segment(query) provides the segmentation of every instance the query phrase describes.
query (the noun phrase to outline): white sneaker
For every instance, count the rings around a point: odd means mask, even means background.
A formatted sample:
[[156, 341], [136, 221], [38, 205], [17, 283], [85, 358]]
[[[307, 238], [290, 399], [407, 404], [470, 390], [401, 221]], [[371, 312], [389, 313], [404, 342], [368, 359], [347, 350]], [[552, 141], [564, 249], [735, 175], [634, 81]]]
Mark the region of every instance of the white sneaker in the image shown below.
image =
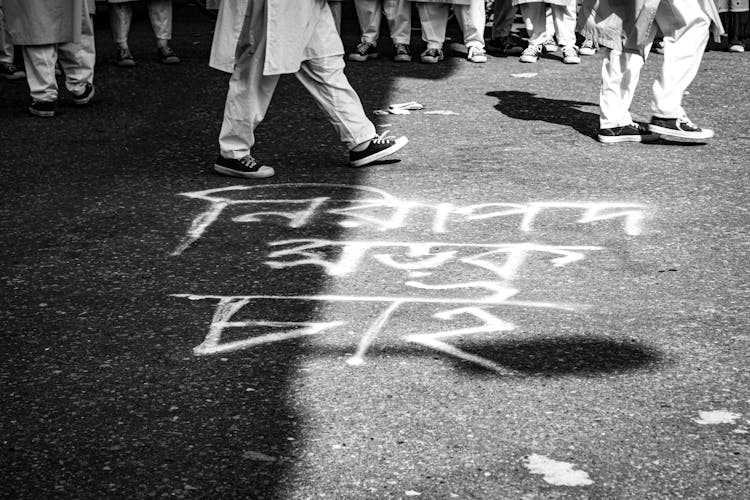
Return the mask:
[[577, 48], [574, 46], [567, 46], [563, 48], [563, 62], [566, 64], [579, 64], [581, 60]]
[[591, 39], [585, 39], [581, 45], [579, 49], [579, 54], [583, 56], [591, 56], [595, 55], [597, 51], [597, 47]]
[[745, 48], [743, 45], [737, 44], [733, 44], [735, 45], [730, 45], [728, 49], [730, 51], [728, 52], [741, 53], [745, 52]]
[[538, 59], [542, 52], [542, 45], [535, 45], [531, 44], [524, 50], [519, 58], [519, 61], [525, 63], [535, 63]]
[[542, 45], [544, 52], [549, 53], [557, 52], [559, 50], [559, 46], [558, 45], [553, 38], [550, 37], [542, 42]]
[[488, 60], [484, 49], [480, 47], [473, 46], [469, 48], [467, 60], [471, 62], [478, 63], [484, 63]]

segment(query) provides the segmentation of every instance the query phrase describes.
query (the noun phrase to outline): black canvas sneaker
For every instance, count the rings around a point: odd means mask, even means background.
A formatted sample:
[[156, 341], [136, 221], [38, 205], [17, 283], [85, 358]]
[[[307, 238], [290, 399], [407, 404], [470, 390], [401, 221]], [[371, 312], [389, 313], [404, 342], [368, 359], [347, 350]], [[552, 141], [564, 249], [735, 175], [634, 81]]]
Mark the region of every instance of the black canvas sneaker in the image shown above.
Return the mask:
[[349, 54], [348, 59], [354, 61], [360, 62], [364, 62], [372, 58], [377, 58], [378, 56], [377, 48], [373, 44], [366, 42], [361, 42], [357, 47], [355, 51]]
[[220, 174], [234, 177], [251, 178], [266, 178], [274, 176], [275, 172], [273, 168], [268, 166], [263, 165], [259, 162], [251, 155], [247, 155], [239, 159], [231, 159], [220, 156], [219, 155], [214, 165], [214, 170]]
[[76, 95], [73, 95], [73, 100], [76, 105], [81, 106], [89, 103], [94, 96], [95, 92], [93, 85], [90, 83], [86, 83], [84, 91], [80, 94]]
[[370, 164], [394, 153], [399, 150], [408, 143], [408, 139], [403, 136], [395, 138], [376, 136], [370, 143], [367, 148], [361, 151], [350, 151], [350, 165], [353, 167], [361, 167]]
[[10, 62], [0, 62], [0, 77], [10, 80], [13, 80], [25, 78], [26, 76], [25, 72]]
[[690, 139], [707, 139], [714, 136], [713, 130], [707, 129], [702, 129], [690, 121], [687, 117], [673, 118], [663, 118], [652, 116], [649, 126], [649, 130], [654, 133], [674, 137]]
[[599, 142], [607, 144], [629, 142], [653, 142], [659, 139], [658, 135], [651, 132], [641, 125], [636, 123], [625, 126], [599, 129], [597, 137]]
[[29, 107], [28, 106], [28, 111], [33, 115], [46, 118], [55, 116], [56, 101], [33, 101]]

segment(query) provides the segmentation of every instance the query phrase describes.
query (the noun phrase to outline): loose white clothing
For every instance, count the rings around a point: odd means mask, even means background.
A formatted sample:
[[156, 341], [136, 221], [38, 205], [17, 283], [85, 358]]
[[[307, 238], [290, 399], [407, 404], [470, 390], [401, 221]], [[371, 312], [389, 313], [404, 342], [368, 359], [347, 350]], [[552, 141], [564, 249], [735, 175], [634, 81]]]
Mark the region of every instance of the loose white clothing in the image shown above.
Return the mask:
[[[173, 15], [172, 0], [147, 0], [146, 3], [149, 17], [153, 32], [157, 40], [171, 40], [172, 36]], [[110, 23], [113, 38], [115, 43], [127, 45], [133, 13], [132, 6], [133, 1], [120, 1], [110, 0], [108, 7]]]
[[[215, 42], [221, 45], [232, 39], [237, 40], [236, 60], [230, 81], [219, 139], [220, 154], [224, 157], [238, 159], [249, 154], [255, 143], [254, 130], [264, 118], [281, 73], [293, 73], [314, 98], [338, 133], [342, 143], [349, 149], [376, 137], [375, 127], [365, 114], [358, 96], [344, 74], [343, 47], [335, 29], [333, 17], [325, 0], [311, 0], [290, 10], [285, 0], [252, 0], [245, 3], [246, 10], [240, 33], [220, 33], [221, 26], [231, 29], [239, 25], [233, 19], [220, 9]], [[270, 43], [270, 37], [277, 41], [289, 28], [285, 21], [292, 26], [305, 27], [296, 34], [296, 40], [280, 46]], [[229, 62], [221, 49], [215, 48], [212, 61], [214, 67]], [[274, 18], [275, 13], [283, 12], [293, 17]], [[222, 2], [222, 10], [229, 2]]]
[[[428, 49], [442, 49], [445, 41], [447, 27], [451, 6], [447, 3], [425, 2], [416, 3], [422, 29], [422, 38]], [[464, 43], [467, 48], [471, 47], [484, 48], [485, 5], [483, 0], [467, 0], [467, 3], [454, 3], [452, 7], [464, 37]]]
[[626, 126], [633, 122], [629, 109], [640, 77], [640, 73], [658, 29], [663, 34], [664, 52], [662, 67], [652, 89], [651, 109], [654, 116], [665, 118], [678, 118], [686, 115], [681, 105], [683, 94], [698, 72], [709, 36], [712, 16], [702, 5], [694, 0], [671, 0], [660, 3], [643, 52], [623, 51], [606, 49], [602, 67], [602, 85], [600, 93], [600, 128], [608, 128]]
[[5, 17], [3, 11], [3, 7], [2, 0], [0, 0], [0, 62], [13, 63], [15, 53], [13, 44], [11, 43], [9, 34], [7, 30], [7, 25], [5, 21]]
[[575, 30], [576, 22], [576, 0], [566, 0], [568, 1], [549, 4], [551, 12], [551, 19], [555, 32], [551, 32], [548, 20], [550, 19], [547, 15], [548, 7], [544, 2], [526, 2], [520, 3], [520, 8], [526, 29], [529, 35], [529, 45], [540, 45], [547, 39], [556, 34], [557, 44], [564, 46], [575, 46], [576, 42]]
[[411, 3], [407, 0], [355, 0], [354, 2], [361, 32], [361, 42], [365, 42], [376, 46], [380, 33], [381, 20], [384, 12], [387, 20], [391, 38], [394, 43], [410, 45], [411, 31]]

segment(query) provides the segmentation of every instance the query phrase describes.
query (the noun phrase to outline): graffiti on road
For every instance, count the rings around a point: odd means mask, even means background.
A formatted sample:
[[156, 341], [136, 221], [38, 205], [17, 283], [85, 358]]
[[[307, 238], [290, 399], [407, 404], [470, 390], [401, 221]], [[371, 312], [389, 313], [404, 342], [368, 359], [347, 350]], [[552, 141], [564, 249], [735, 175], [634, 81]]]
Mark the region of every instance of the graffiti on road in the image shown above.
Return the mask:
[[[237, 319], [240, 312], [248, 315], [259, 302], [323, 302], [329, 304], [368, 304], [377, 307], [376, 318], [359, 335], [356, 352], [346, 360], [351, 365], [363, 365], [367, 351], [395, 314], [404, 308], [429, 307], [431, 320], [444, 325], [435, 332], [403, 332], [401, 340], [432, 349], [491, 370], [506, 371], [495, 362], [449, 343], [449, 339], [481, 334], [494, 335], [515, 330], [515, 324], [497, 316], [499, 309], [511, 307], [538, 308], [577, 311], [587, 307], [582, 304], [517, 300], [519, 274], [530, 264], [561, 268], [585, 260], [590, 253], [605, 250], [601, 246], [541, 244], [527, 241], [489, 242], [441, 241], [452, 233], [473, 234], [472, 224], [504, 224], [525, 235], [533, 234], [537, 225], [560, 221], [576, 224], [615, 223], [626, 236], [639, 236], [645, 208], [636, 203], [569, 202], [485, 203], [467, 205], [401, 200], [384, 191], [370, 187], [324, 184], [286, 184], [264, 186], [236, 186], [179, 194], [209, 205], [191, 221], [190, 227], [171, 255], [178, 257], [193, 246], [224, 216], [235, 224], [271, 223], [284, 227], [290, 238], [267, 241], [268, 253], [260, 259], [270, 272], [309, 266], [340, 282], [365, 272], [394, 277], [396, 292], [368, 294], [245, 294], [177, 293], [175, 297], [216, 302], [206, 338], [193, 352], [197, 355], [219, 354], [295, 338], [336, 333], [348, 325], [346, 320], [296, 321], [273, 321], [265, 318]], [[340, 240], [308, 237], [311, 229], [337, 227], [342, 231], [364, 231], [373, 238]], [[405, 241], [386, 237], [404, 229], [434, 235], [430, 241]], [[230, 340], [224, 337], [229, 329], [252, 329], [260, 334]], [[460, 321], [462, 325], [473, 321], [474, 326], [455, 328], [449, 326]], [[487, 234], [486, 226], [476, 234]]]

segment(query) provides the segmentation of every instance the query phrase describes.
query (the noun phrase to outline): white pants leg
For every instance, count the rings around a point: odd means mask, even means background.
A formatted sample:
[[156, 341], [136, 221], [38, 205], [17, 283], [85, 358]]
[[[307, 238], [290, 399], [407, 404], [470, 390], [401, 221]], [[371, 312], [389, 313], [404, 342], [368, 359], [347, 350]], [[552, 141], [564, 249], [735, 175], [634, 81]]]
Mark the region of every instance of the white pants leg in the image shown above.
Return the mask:
[[576, 0], [570, 0], [567, 5], [551, 5], [553, 22], [556, 36], [557, 43], [563, 47], [576, 45], [575, 27], [576, 25]]
[[662, 1], [657, 12], [655, 21], [664, 36], [664, 56], [662, 68], [653, 87], [653, 95], [651, 105], [653, 115], [664, 118], [674, 118], [686, 116], [681, 104], [684, 92], [697, 75], [709, 37], [710, 21], [709, 16], [696, 0], [673, 0], [668, 2]]
[[55, 66], [57, 59], [57, 45], [52, 44], [48, 45], [20, 46], [24, 58], [26, 75], [27, 81], [33, 101], [38, 102], [47, 102], [56, 101], [58, 97], [58, 87], [55, 75]]
[[486, 19], [484, 0], [471, 0], [470, 5], [454, 5], [453, 8], [457, 21], [463, 33], [464, 43], [467, 48], [471, 47], [484, 48], [484, 31]]
[[[265, 36], [259, 39], [256, 52], [245, 51], [240, 54], [230, 81], [219, 139], [220, 154], [224, 157], [238, 159], [250, 153], [255, 143], [254, 131], [264, 118], [279, 79], [279, 75], [263, 75], [265, 52]], [[312, 95], [338, 132], [341, 142], [349, 149], [376, 136], [375, 127], [365, 114], [358, 96], [343, 73], [344, 63], [341, 55], [304, 62], [296, 76]]]
[[332, 14], [337, 31], [340, 36], [341, 33], [342, 8], [342, 1], [329, 1], [328, 4]]
[[22, 51], [25, 61], [27, 80], [33, 101], [55, 101], [58, 97], [58, 87], [55, 74], [55, 65], [59, 58], [62, 67], [66, 77], [66, 86], [73, 94], [80, 94], [84, 89], [85, 83], [93, 83], [93, 76], [95, 56], [93, 26], [89, 15], [87, 2], [82, 3], [82, 31], [80, 43], [71, 43], [30, 46], [23, 46]]
[[602, 48], [604, 55], [602, 66], [600, 97], [600, 128], [611, 128], [625, 126], [631, 124], [633, 120], [629, 110], [632, 102], [633, 96], [639, 81], [641, 70], [645, 62], [644, 58], [641, 54], [630, 52], [624, 52]]
[[445, 40], [449, 11], [448, 4], [428, 3], [418, 2], [417, 7], [422, 29], [422, 39], [427, 45], [428, 49], [442, 49]]
[[153, 32], [157, 40], [170, 40], [172, 37], [172, 22], [173, 18], [172, 5], [172, 0], [147, 0], [147, 8]]
[[87, 3], [83, 2], [85, 12], [82, 19], [81, 34], [81, 43], [67, 43], [59, 45], [57, 53], [58, 59], [65, 76], [65, 83], [67, 90], [76, 95], [84, 91], [86, 83], [93, 84], [95, 61], [96, 57], [95, 50], [95, 40], [92, 20], [88, 12]]
[[111, 3], [107, 5], [112, 34], [114, 42], [119, 45], [123, 44], [127, 45], [131, 22], [132, 22], [132, 6], [130, 2], [123, 3]]
[[354, 0], [355, 8], [361, 31], [361, 42], [366, 42], [376, 46], [379, 37], [382, 14], [382, 0]]
[[317, 105], [326, 115], [329, 121], [335, 128], [343, 145], [350, 150], [360, 144], [377, 136], [375, 126], [366, 116], [359, 97], [344, 74], [345, 63], [341, 56], [332, 56], [323, 58], [310, 60], [303, 62], [300, 69], [295, 75], [315, 99]]
[[0, 0], [0, 62], [13, 63], [14, 57], [14, 47], [9, 38], [7, 31], [7, 27], [2, 7], [2, 1]]
[[533, 2], [529, 3], [520, 4], [522, 17], [529, 36], [529, 45], [541, 45], [545, 39], [547, 34], [546, 29], [546, 4], [543, 2]]
[[383, 0], [383, 7], [388, 24], [391, 38], [394, 44], [396, 43], [409, 45], [411, 40], [411, 3], [407, 0]]

